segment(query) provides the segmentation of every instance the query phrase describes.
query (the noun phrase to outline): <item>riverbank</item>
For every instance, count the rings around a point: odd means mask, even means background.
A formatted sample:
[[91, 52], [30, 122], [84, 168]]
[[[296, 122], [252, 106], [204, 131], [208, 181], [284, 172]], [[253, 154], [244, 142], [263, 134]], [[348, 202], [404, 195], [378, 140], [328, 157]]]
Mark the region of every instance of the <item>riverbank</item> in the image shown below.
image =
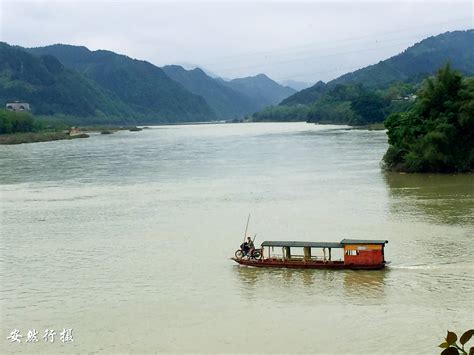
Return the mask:
[[[110, 131], [111, 132], [124, 131], [126, 130], [134, 132], [136, 131], [140, 131], [144, 128], [140, 128], [136, 126], [124, 126], [102, 125], [95, 125], [97, 126], [91, 125], [93, 126], [81, 126], [75, 127], [76, 131], [89, 133], [98, 132]], [[149, 127], [144, 127], [147, 128]]]
[[50, 141], [65, 140], [80, 138], [88, 138], [90, 133], [112, 134], [119, 131], [127, 130], [133, 132], [141, 131], [143, 129], [135, 126], [120, 127], [114, 126], [86, 126], [84, 127], [73, 127], [69, 132], [63, 131], [31, 132], [6, 134], [0, 134], [0, 145], [10, 145], [28, 143], [46, 142]]
[[[377, 122], [379, 123], [374, 123], [358, 126], [350, 126], [349, 125], [350, 129], [367, 130], [371, 131], [386, 130], [386, 128], [383, 122]], [[322, 121], [314, 124], [327, 125], [336, 125], [347, 126], [347, 124], [340, 123], [336, 123], [329, 121]]]
[[27, 133], [20, 133], [6, 134], [0, 135], [0, 144], [7, 145], [30, 143], [42, 142], [62, 140], [81, 138], [87, 138], [90, 136], [86, 133], [82, 133], [74, 135], [70, 135], [64, 132], [29, 132]]
[[380, 130], [386, 130], [386, 128], [383, 122], [379, 122], [381, 123], [374, 123], [361, 126], [356, 126], [353, 128], [357, 129], [373, 131]]

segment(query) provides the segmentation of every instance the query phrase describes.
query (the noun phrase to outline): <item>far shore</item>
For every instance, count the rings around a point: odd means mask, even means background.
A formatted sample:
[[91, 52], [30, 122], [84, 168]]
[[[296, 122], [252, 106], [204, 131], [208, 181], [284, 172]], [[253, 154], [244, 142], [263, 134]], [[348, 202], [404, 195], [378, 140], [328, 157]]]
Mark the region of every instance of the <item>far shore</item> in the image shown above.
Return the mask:
[[7, 134], [0, 134], [0, 145], [10, 145], [28, 143], [47, 142], [61, 140], [67, 140], [81, 138], [88, 138], [90, 133], [112, 134], [113, 133], [122, 130], [127, 130], [132, 132], [141, 131], [142, 129], [135, 126], [86, 126], [82, 127], [74, 127], [73, 129], [60, 131], [49, 131], [31, 132]]
[[[90, 133], [112, 134], [116, 132], [126, 130], [134, 132], [149, 128], [148, 126], [124, 126], [102, 125], [92, 125], [90, 126], [84, 126], [72, 127], [72, 130], [56, 131], [29, 132], [25, 133], [0, 134], [0, 145], [7, 145], [29, 143], [44, 142], [62, 140], [67, 140], [79, 138], [88, 138]], [[183, 122], [171, 124], [158, 124], [152, 126], [185, 125], [223, 124], [230, 123], [262, 123], [258, 121], [242, 122], [237, 122], [234, 120], [232, 121], [191, 122]], [[362, 126], [351, 126], [347, 129], [372, 130], [385, 130], [384, 123], [375, 123]], [[337, 125], [337, 123], [325, 122], [314, 123], [314, 124], [327, 125]], [[270, 123], [284, 123], [277, 121], [263, 121]]]
[[[251, 124], [252, 123], [295, 123], [300, 122], [304, 123], [320, 125], [324, 126], [325, 125], [345, 126], [349, 127], [346, 129], [370, 130], [368, 131], [381, 130], [386, 130], [386, 127], [385, 127], [383, 122], [369, 124], [357, 126], [349, 126], [345, 123], [338, 123], [327, 121], [314, 122], [298, 121], [270, 121], [264, 120], [266, 121], [250, 121]], [[249, 122], [234, 122], [230, 121], [226, 123], [249, 123]]]
[[63, 140], [81, 138], [88, 138], [90, 135], [84, 134], [70, 135], [64, 132], [27, 132], [29, 133], [24, 133], [4, 134], [0, 135], [0, 144], [7, 145], [30, 143]]

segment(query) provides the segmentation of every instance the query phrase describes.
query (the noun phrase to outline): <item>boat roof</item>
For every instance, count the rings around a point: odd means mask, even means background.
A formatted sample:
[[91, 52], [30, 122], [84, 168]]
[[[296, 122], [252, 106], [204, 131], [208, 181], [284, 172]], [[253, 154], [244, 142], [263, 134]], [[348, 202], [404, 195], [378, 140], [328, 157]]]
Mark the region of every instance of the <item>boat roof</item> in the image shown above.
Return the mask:
[[351, 244], [379, 244], [384, 245], [388, 243], [388, 240], [369, 240], [351, 239], [344, 239], [340, 242], [342, 245]]
[[278, 247], [299, 247], [322, 248], [342, 248], [346, 245], [366, 245], [371, 244], [380, 245], [384, 245], [389, 242], [386, 240], [371, 240], [349, 239], [344, 239], [340, 242], [320, 242], [298, 241], [266, 241], [262, 242], [261, 246]]
[[343, 244], [336, 242], [318, 242], [298, 241], [265, 241], [260, 245], [264, 246], [279, 247], [300, 247], [321, 248], [343, 248]]

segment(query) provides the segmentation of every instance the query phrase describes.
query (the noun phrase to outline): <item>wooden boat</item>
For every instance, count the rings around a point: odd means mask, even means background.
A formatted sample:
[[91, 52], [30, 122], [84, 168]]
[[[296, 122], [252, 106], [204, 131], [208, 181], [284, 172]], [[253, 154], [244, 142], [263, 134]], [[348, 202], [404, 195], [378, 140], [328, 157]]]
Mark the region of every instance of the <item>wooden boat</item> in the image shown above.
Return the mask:
[[[353, 269], [374, 270], [383, 268], [390, 262], [386, 262], [384, 256], [384, 248], [388, 241], [386, 240], [362, 240], [344, 239], [339, 242], [317, 242], [295, 241], [264, 241], [261, 245], [261, 256], [259, 259], [245, 258], [231, 258], [238, 264], [255, 267], [299, 268], [308, 269]], [[337, 260], [332, 260], [332, 252], [334, 248], [343, 251], [343, 259]], [[298, 248], [303, 250], [303, 255], [297, 255], [292, 253], [292, 248]], [[312, 254], [313, 249], [322, 249], [323, 255], [317, 256]], [[282, 254], [277, 256], [273, 254], [275, 248], [282, 248]]]

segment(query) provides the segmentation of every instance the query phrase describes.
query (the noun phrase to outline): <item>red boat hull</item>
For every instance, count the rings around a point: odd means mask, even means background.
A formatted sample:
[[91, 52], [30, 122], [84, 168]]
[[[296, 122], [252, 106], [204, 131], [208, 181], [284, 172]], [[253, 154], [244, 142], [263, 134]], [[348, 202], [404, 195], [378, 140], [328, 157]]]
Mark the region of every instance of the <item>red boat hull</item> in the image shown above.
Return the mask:
[[241, 265], [256, 267], [286, 268], [311, 269], [340, 269], [363, 270], [374, 270], [383, 269], [385, 266], [385, 262], [381, 264], [346, 264], [342, 261], [313, 261], [293, 260], [271, 259], [263, 259], [259, 260], [231, 258], [236, 262]]

